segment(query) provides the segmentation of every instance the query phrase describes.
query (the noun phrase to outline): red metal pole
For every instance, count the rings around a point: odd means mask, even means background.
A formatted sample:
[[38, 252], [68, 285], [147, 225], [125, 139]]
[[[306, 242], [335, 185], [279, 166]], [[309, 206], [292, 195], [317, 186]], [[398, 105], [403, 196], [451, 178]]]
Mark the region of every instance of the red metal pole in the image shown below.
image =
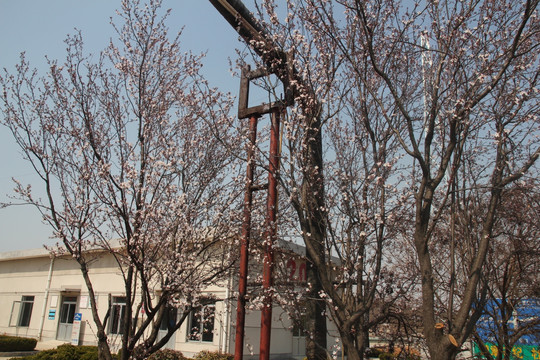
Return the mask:
[[271, 118], [270, 147], [269, 166], [268, 196], [267, 202], [265, 255], [263, 265], [263, 286], [264, 298], [261, 319], [260, 360], [268, 360], [270, 355], [270, 340], [272, 321], [272, 295], [274, 259], [273, 244], [276, 237], [277, 229], [277, 176], [279, 168], [279, 129], [280, 123], [279, 114], [279, 110], [273, 110]]
[[251, 221], [252, 201], [252, 194], [253, 176], [255, 165], [254, 155], [256, 143], [258, 118], [257, 116], [251, 116], [249, 128], [249, 142], [247, 146], [247, 160], [246, 185], [244, 201], [242, 237], [241, 243], [240, 258], [239, 283], [239, 292], [237, 306], [236, 336], [235, 341], [235, 360], [242, 360], [243, 356], [243, 350], [245, 329], [245, 309], [247, 289], [248, 261]]

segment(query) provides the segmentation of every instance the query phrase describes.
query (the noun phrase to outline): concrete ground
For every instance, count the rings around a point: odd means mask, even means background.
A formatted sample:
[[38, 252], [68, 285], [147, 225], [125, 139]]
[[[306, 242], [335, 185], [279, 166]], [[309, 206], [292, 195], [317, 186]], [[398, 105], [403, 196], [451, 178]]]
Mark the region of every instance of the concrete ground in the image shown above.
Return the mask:
[[40, 351], [42, 350], [46, 350], [53, 349], [61, 345], [67, 343], [64, 341], [52, 340], [48, 340], [50, 341], [38, 342], [35, 349]]

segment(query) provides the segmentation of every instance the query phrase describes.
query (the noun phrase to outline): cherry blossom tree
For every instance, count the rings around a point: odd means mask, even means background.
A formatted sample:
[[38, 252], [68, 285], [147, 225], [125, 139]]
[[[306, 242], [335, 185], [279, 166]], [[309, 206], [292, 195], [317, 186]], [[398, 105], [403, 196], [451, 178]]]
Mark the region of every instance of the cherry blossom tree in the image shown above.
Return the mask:
[[[538, 49], [539, 39], [538, 0], [465, 2], [450, 0], [407, 4], [397, 1], [287, 1], [283, 9], [279, 3], [267, 0], [257, 9], [262, 26], [276, 44], [292, 55], [295, 70], [291, 83], [295, 89], [297, 107], [290, 112], [287, 124], [288, 158], [281, 175], [283, 184], [297, 213], [303, 238], [316, 275], [311, 283], [332, 300], [334, 321], [339, 318], [338, 310], [351, 323], [364, 312], [350, 312], [346, 304], [334, 304], [333, 275], [330, 271], [328, 256], [346, 248], [335, 246], [337, 238], [355, 240], [355, 265], [361, 264], [362, 242], [369, 236], [372, 241], [393, 239], [414, 249], [421, 293], [422, 331], [431, 359], [452, 359], [470, 335], [480, 314], [478, 307], [488, 252], [494, 245], [494, 229], [505, 188], [518, 180], [537, 177], [539, 108], [538, 93], [539, 66]], [[455, 240], [447, 241], [439, 234], [449, 233], [453, 199], [458, 190], [462, 199], [482, 199], [484, 206], [477, 219], [475, 238], [463, 263], [456, 264]], [[372, 247], [367, 256], [377, 264], [378, 255], [382, 264], [372, 269], [383, 270], [384, 254]], [[343, 140], [332, 143], [324, 131], [326, 125], [335, 127]], [[364, 356], [349, 345], [348, 355], [354, 358]], [[347, 220], [339, 224], [336, 216], [341, 210]], [[349, 152], [356, 155], [356, 167], [351, 167]], [[334, 173], [341, 182], [330, 186]], [[383, 274], [374, 270], [374, 276], [379, 281]], [[359, 275], [340, 269], [339, 274]], [[355, 310], [362, 310], [362, 303], [355, 303]], [[362, 271], [370, 268], [369, 262], [364, 262]], [[368, 212], [362, 206], [367, 203], [372, 206]], [[364, 201], [353, 202], [353, 195]], [[465, 185], [457, 187], [458, 178]], [[360, 196], [365, 188], [367, 197]]]
[[[520, 178], [531, 168], [539, 154], [536, 138], [538, 129], [537, 96], [538, 60], [535, 49], [537, 42], [531, 39], [538, 36], [538, 22], [535, 15], [537, 3], [527, 2], [508, 11], [503, 4], [486, 2], [477, 4], [428, 4], [422, 14], [423, 7], [414, 10], [418, 18], [410, 17], [401, 24], [395, 21], [396, 13], [387, 8], [355, 6], [356, 24], [363, 29], [362, 38], [366, 45], [373, 70], [385, 80], [392, 106], [389, 119], [399, 131], [403, 148], [415, 163], [411, 186], [414, 192], [414, 225], [410, 233], [414, 241], [422, 278], [422, 306], [424, 334], [432, 359], [452, 357], [467, 338], [477, 318], [472, 306], [477, 299], [486, 256], [492, 242], [494, 226], [504, 187]], [[447, 294], [435, 285], [441, 280], [433, 254], [433, 232], [437, 225], [452, 188], [451, 183], [460, 170], [473, 180], [475, 187], [487, 188], [489, 201], [479, 222], [479, 243], [473, 248], [463, 285], [464, 290], [458, 301], [454, 296], [452, 283]], [[411, 55], [414, 48], [427, 53], [425, 63]], [[385, 27], [396, 28], [385, 40], [381, 34]], [[375, 16], [375, 9], [386, 10], [389, 17]], [[415, 97], [427, 99], [424, 106], [416, 106]], [[461, 189], [469, 196], [474, 196], [474, 189]], [[393, 56], [387, 49], [393, 49], [404, 57]], [[442, 316], [438, 306], [445, 306], [447, 315]], [[424, 31], [422, 23], [431, 24]], [[429, 39], [422, 45], [421, 36]]]
[[[106, 330], [112, 314], [98, 312], [92, 276], [92, 267], [97, 257], [104, 253], [114, 257], [125, 286], [126, 310], [123, 317], [122, 358], [142, 359], [163, 346], [184, 321], [192, 309], [206, 300], [200, 296], [205, 287], [224, 278], [234, 260], [230, 250], [236, 228], [237, 188], [235, 183], [236, 163], [235, 151], [214, 137], [228, 138], [234, 126], [230, 117], [231, 97], [210, 87], [200, 74], [202, 56], [182, 51], [179, 35], [171, 37], [165, 22], [169, 12], [162, 11], [160, 0], [143, 3], [125, 0], [118, 14], [118, 21], [113, 24], [117, 37], [97, 58], [84, 53], [82, 35], [78, 33], [67, 38], [67, 55], [64, 63], [50, 60], [47, 75], [40, 76], [23, 57], [13, 74], [6, 72], [1, 76], [3, 125], [10, 129], [25, 158], [39, 176], [40, 182], [28, 185], [17, 182], [16, 198], [37, 208], [53, 229], [60, 245], [53, 252], [70, 255], [78, 263], [90, 296], [93, 319], [96, 326], [100, 359], [111, 359], [111, 337]], [[167, 336], [158, 336], [159, 326], [172, 310], [179, 315], [167, 323]], [[35, 196], [31, 185], [43, 189], [43, 198]], [[236, 136], [228, 146], [237, 146]]]
[[[299, 225], [289, 227], [289, 235], [298, 226], [298, 237], [302, 237], [306, 245], [308, 265], [307, 293], [302, 295], [309, 300], [302, 302], [305, 309], [306, 353], [309, 359], [327, 358], [326, 329], [327, 310], [338, 327], [342, 342], [349, 357], [360, 358], [369, 344], [369, 332], [382, 322], [397, 314], [396, 300], [412, 285], [414, 277], [402, 277], [387, 266], [400, 217], [398, 179], [392, 176], [399, 148], [393, 133], [369, 98], [368, 89], [358, 77], [351, 77], [347, 65], [333, 58], [339, 49], [325, 38], [316, 35], [303, 21], [310, 15], [307, 8], [297, 9], [298, 20], [290, 15], [286, 26], [278, 23], [274, 5], [265, 2], [258, 15], [265, 32], [281, 47], [290, 49], [289, 67], [296, 69], [289, 80], [296, 104], [282, 119], [284, 128], [280, 178], [285, 197], [281, 197], [280, 212], [294, 210]], [[259, 67], [280, 67], [266, 58], [265, 42], [249, 41], [254, 53], [253, 59]], [[265, 83], [271, 99], [280, 98], [274, 83]], [[323, 136], [322, 127], [328, 128], [328, 136]], [[331, 174], [323, 178], [323, 167]], [[279, 217], [292, 219], [288, 213]], [[295, 10], [292, 2], [288, 9]]]
[[531, 341], [527, 345], [536, 345], [539, 340], [540, 320], [534, 312], [538, 305], [539, 284], [538, 273], [538, 258], [540, 250], [538, 242], [539, 229], [538, 224], [539, 207], [538, 180], [517, 183], [506, 191], [501, 200], [500, 214], [494, 229], [494, 245], [487, 256], [486, 273], [483, 284], [486, 301], [481, 320], [475, 327], [474, 338], [483, 354], [489, 359], [508, 359], [522, 355], [523, 347], [515, 345], [526, 343], [523, 339]]

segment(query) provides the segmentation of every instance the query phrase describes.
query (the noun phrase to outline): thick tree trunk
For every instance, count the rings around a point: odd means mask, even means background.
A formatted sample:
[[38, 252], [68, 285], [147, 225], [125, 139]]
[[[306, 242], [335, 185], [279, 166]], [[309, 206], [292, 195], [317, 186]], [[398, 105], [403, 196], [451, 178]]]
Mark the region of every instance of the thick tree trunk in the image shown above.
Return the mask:
[[364, 359], [365, 354], [366, 350], [369, 346], [369, 330], [360, 329], [359, 331], [358, 329], [358, 334], [356, 337], [356, 344], [357, 342], [356, 349], [357, 351], [360, 359]]
[[356, 348], [353, 334], [348, 333], [350, 334], [342, 334], [340, 335], [343, 346], [344, 355], [347, 357], [347, 360], [359, 360], [363, 359], [363, 352], [361, 352]]
[[97, 327], [98, 357], [99, 360], [112, 360], [111, 351], [108, 342], [108, 337], [107, 337], [103, 323], [100, 319], [96, 303], [96, 297], [90, 277], [88, 273], [88, 269], [84, 260], [85, 259], [78, 259], [82, 275], [86, 285], [89, 292], [90, 301], [93, 320]]
[[296, 207], [300, 219], [307, 251], [307, 259], [311, 265], [308, 269], [308, 280], [310, 288], [308, 296], [308, 337], [306, 343], [306, 353], [308, 360], [319, 360], [328, 358], [327, 345], [326, 304], [320, 297], [320, 293], [323, 289], [322, 277], [326, 277], [325, 243], [326, 233], [326, 226], [324, 210], [325, 200], [322, 145], [321, 122], [318, 113], [307, 115], [308, 120], [305, 127], [306, 132], [304, 136], [305, 150], [301, 153], [305, 166], [301, 196], [301, 205]]
[[365, 350], [369, 345], [369, 332], [365, 331], [353, 332], [346, 328], [339, 329], [341, 341], [342, 341], [344, 354], [347, 358], [347, 360], [359, 360], [364, 359]]
[[101, 360], [112, 360], [112, 357], [109, 345], [108, 344], [107, 337], [103, 328], [99, 329], [98, 329], [97, 335], [98, 341], [98, 359]]
[[307, 295], [309, 300], [306, 304], [306, 316], [307, 320], [306, 325], [307, 334], [306, 339], [306, 357], [310, 360], [325, 360], [328, 358], [326, 348], [327, 343], [326, 336], [327, 331], [325, 311], [326, 309], [326, 303], [320, 298], [319, 294], [322, 289], [321, 283], [318, 277], [318, 271], [310, 260], [310, 256], [308, 254], [308, 262], [310, 265], [307, 269], [307, 279], [309, 284], [311, 284], [310, 290]]

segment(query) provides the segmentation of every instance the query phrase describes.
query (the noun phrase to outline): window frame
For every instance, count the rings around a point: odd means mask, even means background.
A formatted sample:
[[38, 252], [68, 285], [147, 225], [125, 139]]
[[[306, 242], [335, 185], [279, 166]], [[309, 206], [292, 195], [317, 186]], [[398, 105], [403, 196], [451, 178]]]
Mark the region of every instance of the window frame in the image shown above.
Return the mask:
[[109, 328], [109, 334], [116, 335], [123, 335], [125, 328], [125, 317], [127, 300], [125, 296], [116, 296], [112, 298], [110, 313], [111, 312]]
[[78, 297], [76, 296], [62, 296], [62, 300], [59, 313], [59, 324], [68, 324], [70, 325], [74, 323], [74, 317], [77, 311], [77, 307]]
[[169, 332], [169, 327], [174, 327], [176, 324], [178, 316], [178, 309], [174, 307], [172, 307], [166, 306], [164, 310], [165, 312], [160, 323], [159, 331], [165, 332]]
[[[35, 295], [22, 295], [21, 300], [17, 300], [13, 302], [12, 307], [9, 323], [9, 327], [24, 327], [28, 328], [30, 324], [32, 316], [34, 301], [35, 303]], [[16, 314], [16, 322], [13, 322], [15, 312]]]
[[[187, 333], [187, 341], [191, 342], [200, 343], [213, 343], [215, 334], [214, 335], [215, 320], [216, 310], [215, 303], [211, 303], [202, 305], [195, 308], [191, 311], [189, 319], [189, 325]], [[194, 331], [194, 320], [197, 319], [196, 323], [198, 328], [197, 332]], [[211, 312], [206, 315], [206, 311], [211, 309]], [[211, 321], [206, 318], [211, 316]]]

